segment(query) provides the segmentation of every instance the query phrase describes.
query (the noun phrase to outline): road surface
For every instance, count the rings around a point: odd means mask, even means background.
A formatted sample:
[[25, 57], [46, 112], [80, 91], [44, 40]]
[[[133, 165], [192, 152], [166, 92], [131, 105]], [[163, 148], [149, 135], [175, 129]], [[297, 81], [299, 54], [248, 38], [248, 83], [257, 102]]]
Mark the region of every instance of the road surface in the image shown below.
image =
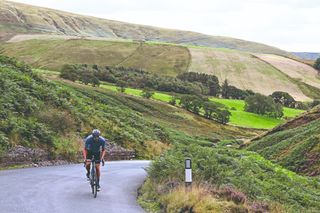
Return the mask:
[[145, 168], [149, 165], [150, 161], [116, 161], [114, 162], [106, 162], [106, 166], [102, 168], [101, 186], [102, 190], [98, 194], [96, 199], [93, 198], [90, 186], [85, 177], [85, 170], [82, 164], [36, 168], [18, 169], [14, 170], [0, 171], [0, 212], [15, 213], [97, 213], [123, 213], [127, 213], [144, 212], [142, 208], [136, 203], [137, 189], [143, 182], [146, 174]]

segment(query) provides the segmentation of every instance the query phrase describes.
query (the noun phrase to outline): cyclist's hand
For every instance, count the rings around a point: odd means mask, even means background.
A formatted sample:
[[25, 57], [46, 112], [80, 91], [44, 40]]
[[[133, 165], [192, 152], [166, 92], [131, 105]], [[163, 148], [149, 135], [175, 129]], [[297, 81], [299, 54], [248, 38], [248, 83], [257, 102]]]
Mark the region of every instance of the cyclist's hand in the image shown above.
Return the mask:
[[86, 166], [86, 158], [83, 162], [84, 166], [85, 168]]
[[106, 165], [105, 164], [105, 162], [103, 158], [101, 161], [102, 162], [102, 166]]

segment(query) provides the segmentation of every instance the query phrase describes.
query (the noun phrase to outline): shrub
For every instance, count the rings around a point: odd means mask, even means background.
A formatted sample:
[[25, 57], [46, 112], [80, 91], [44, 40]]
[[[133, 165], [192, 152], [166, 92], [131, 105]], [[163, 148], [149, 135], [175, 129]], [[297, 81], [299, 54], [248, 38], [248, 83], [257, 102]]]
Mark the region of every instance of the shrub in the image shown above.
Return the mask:
[[82, 140], [78, 138], [74, 137], [69, 137], [65, 138], [63, 137], [59, 137], [61, 138], [56, 138], [54, 141], [55, 155], [60, 157], [64, 159], [65, 160], [76, 161], [79, 159], [79, 155], [80, 153]]
[[235, 189], [231, 186], [226, 186], [221, 189], [220, 194], [225, 197], [229, 202], [230, 200], [237, 204], [243, 204], [245, 203], [247, 199], [245, 194]]
[[176, 97], [172, 97], [170, 101], [169, 100], [169, 104], [175, 106], [177, 103], [177, 98]]
[[144, 89], [141, 93], [142, 97], [147, 98], [145, 99], [149, 99], [154, 95], [154, 91], [153, 93], [152, 91], [148, 89]]
[[66, 111], [62, 111], [54, 108], [48, 108], [48, 109], [40, 111], [36, 116], [38, 117], [39, 121], [46, 124], [50, 127], [53, 132], [65, 134], [75, 129], [75, 122], [70, 113]]

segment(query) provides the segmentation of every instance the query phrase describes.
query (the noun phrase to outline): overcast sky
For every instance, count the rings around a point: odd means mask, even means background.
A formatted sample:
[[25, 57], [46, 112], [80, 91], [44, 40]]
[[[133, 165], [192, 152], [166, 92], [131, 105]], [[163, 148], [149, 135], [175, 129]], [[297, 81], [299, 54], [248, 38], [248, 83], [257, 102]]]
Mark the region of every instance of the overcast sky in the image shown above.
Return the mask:
[[214, 0], [55, 0], [13, 0], [18, 2], [58, 9], [71, 12], [133, 23], [200, 32], [205, 34], [226, 36], [259, 42], [278, 47], [288, 51], [297, 51], [320, 52], [320, 0]]

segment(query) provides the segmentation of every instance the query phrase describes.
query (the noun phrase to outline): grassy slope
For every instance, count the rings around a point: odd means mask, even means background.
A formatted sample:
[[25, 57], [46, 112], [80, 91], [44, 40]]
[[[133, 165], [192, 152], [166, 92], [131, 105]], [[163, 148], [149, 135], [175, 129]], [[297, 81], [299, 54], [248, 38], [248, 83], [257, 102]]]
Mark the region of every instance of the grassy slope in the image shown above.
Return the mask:
[[[230, 109], [235, 107], [235, 110], [230, 110], [231, 112], [230, 124], [243, 127], [255, 128], [262, 129], [269, 129], [274, 127], [278, 125], [284, 121], [280, 119], [271, 118], [264, 116], [258, 115], [253, 113], [245, 112], [244, 109], [245, 102], [241, 100], [220, 99], [218, 98], [210, 98], [211, 101], [222, 103]], [[157, 100], [164, 102], [168, 102], [172, 99], [172, 95], [159, 92], [156, 92], [152, 97], [152, 99]], [[302, 113], [304, 111], [302, 110], [293, 109], [284, 107], [284, 116], [290, 118], [294, 117]], [[126, 88], [125, 93], [131, 95], [137, 96], [141, 96], [142, 90], [130, 88]], [[113, 85], [109, 84], [102, 84], [101, 87], [113, 91], [117, 91], [117, 87]]]
[[307, 96], [314, 99], [320, 99], [320, 78], [318, 72], [310, 65], [305, 64], [298, 61], [294, 60], [288, 58], [275, 55], [263, 54], [254, 54], [259, 58], [269, 64], [283, 73], [289, 78], [291, 79], [291, 82], [298, 86], [303, 93]]
[[287, 58], [279, 56], [266, 54], [256, 54], [258, 57], [274, 66], [275, 67], [280, 70], [284, 73], [292, 78], [301, 80], [303, 82], [315, 87], [320, 88], [320, 78], [317, 70], [310, 66], [294, 60]]
[[272, 130], [266, 134], [252, 141], [248, 148], [250, 150], [255, 151], [267, 158], [279, 163], [289, 169], [303, 174], [312, 175], [320, 175], [320, 133], [320, 108], [318, 107], [305, 114], [302, 115], [297, 118], [286, 123]]
[[232, 138], [236, 135], [247, 136], [252, 135], [234, 127], [220, 125], [177, 108], [162, 103], [114, 93], [113, 92], [67, 82], [49, 82], [38, 77], [32, 71], [23, 71], [10, 65], [0, 63], [1, 85], [0, 89], [2, 94], [0, 99], [1, 107], [1, 116], [0, 129], [0, 150], [19, 144], [31, 147], [46, 147], [54, 153], [69, 156], [75, 156], [80, 140], [79, 135], [83, 137], [93, 128], [100, 128], [108, 139], [124, 147], [136, 150], [138, 158], [151, 158], [160, 153], [174, 143], [197, 143], [210, 145], [207, 139], [214, 137], [222, 138]]
[[194, 47], [189, 49], [192, 57], [192, 62], [190, 66], [189, 71], [216, 75], [221, 83], [227, 78], [230, 84], [242, 89], [249, 89], [269, 96], [273, 91], [282, 91], [287, 92], [293, 96], [296, 100], [305, 101], [310, 100], [303, 92], [298, 85], [292, 82], [290, 78], [277, 69], [252, 55], [248, 53], [225, 49], [199, 48]]
[[274, 47], [258, 43], [231, 38], [226, 37], [206, 35], [194, 32], [167, 29], [141, 25], [132, 24], [79, 15], [55, 10], [27, 5], [0, 0], [0, 12], [1, 16], [0, 21], [0, 30], [1, 34], [10, 32], [15, 33], [38, 33], [83, 36], [97, 37], [114, 38], [142, 40], [168, 42], [172, 43], [225, 48], [229, 48], [255, 52], [270, 53], [282, 55], [289, 55], [294, 56], [289, 53]]
[[190, 58], [188, 50], [186, 47], [161, 44], [156, 44], [158, 45], [137, 42], [86, 40], [76, 39], [66, 40], [59, 39], [50, 41], [42, 40], [31, 40], [13, 43], [8, 43], [0, 45], [3, 54], [16, 57], [35, 67], [56, 70], [60, 69], [65, 64], [75, 64], [80, 63], [115, 66], [131, 67], [148, 71], [164, 75], [169, 75], [173, 76], [186, 71], [189, 65]]
[[[320, 184], [319, 179], [301, 176], [267, 160], [255, 153], [242, 150], [219, 148], [212, 149], [195, 146], [178, 146], [166, 153], [161, 158], [157, 158], [148, 170], [150, 179], [147, 184], [149, 184], [148, 189], [144, 188], [140, 203], [144, 206], [150, 209], [159, 209], [161, 203], [164, 208], [169, 209], [175, 208], [171, 212], [178, 212], [184, 209], [201, 208], [203, 212], [248, 212], [239, 209], [248, 209], [252, 212], [319, 212], [320, 208]], [[181, 195], [172, 196], [176, 189], [184, 185], [184, 159], [187, 156], [192, 158], [193, 184], [197, 191], [198, 185], [205, 188], [202, 192], [202, 196], [197, 196], [189, 197], [193, 193], [186, 191]], [[232, 211], [228, 210], [228, 204], [223, 205], [219, 205], [220, 202], [233, 200], [232, 198], [226, 199], [224, 196], [232, 193], [223, 193], [219, 195], [218, 190], [222, 190], [225, 187], [231, 188], [233, 192], [231, 196], [238, 197], [246, 197], [244, 204], [239, 206]], [[210, 194], [217, 199], [208, 201], [206, 195]], [[267, 208], [261, 209], [261, 206], [267, 206]], [[172, 200], [165, 199], [169, 196]], [[223, 207], [217, 209], [218, 206]]]

